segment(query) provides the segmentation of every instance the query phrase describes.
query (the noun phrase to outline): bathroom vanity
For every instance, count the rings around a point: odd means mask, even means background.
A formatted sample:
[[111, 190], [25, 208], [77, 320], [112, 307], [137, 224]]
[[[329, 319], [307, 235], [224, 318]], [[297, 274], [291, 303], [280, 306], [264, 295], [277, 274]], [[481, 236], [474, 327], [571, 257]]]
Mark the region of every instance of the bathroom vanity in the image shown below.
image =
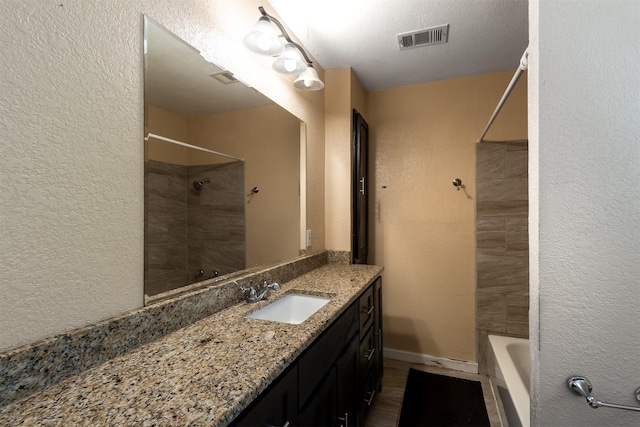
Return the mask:
[[364, 424], [364, 419], [377, 391], [381, 390], [382, 368], [382, 349], [381, 302], [382, 278], [378, 277], [358, 297], [285, 371], [280, 377], [233, 422], [233, 426], [282, 425], [304, 425], [343, 426]]
[[[42, 424], [65, 425], [76, 423], [95, 425], [203, 425], [254, 424], [254, 420], [279, 421], [275, 416], [291, 424], [317, 424], [338, 425], [357, 424], [364, 416], [381, 378], [382, 348], [380, 315], [381, 267], [328, 263], [282, 283], [282, 291], [272, 292], [268, 300], [255, 303], [238, 302], [152, 341], [14, 400], [5, 400], [0, 408], [0, 425]], [[289, 324], [249, 318], [248, 315], [291, 293], [325, 296], [331, 300], [301, 324]], [[168, 301], [164, 306], [144, 308], [153, 311], [155, 322], [171, 320], [180, 323], [183, 313], [168, 310], [176, 301]], [[3, 381], [7, 379], [6, 373], [21, 366], [15, 362], [18, 352], [32, 352], [40, 345], [36, 343], [31, 347], [2, 355]], [[105, 343], [87, 341], [72, 347], [106, 353]], [[212, 295], [213, 289], [206, 289], [179, 298], [204, 301]], [[269, 412], [275, 407], [291, 410], [286, 415]], [[260, 283], [266, 273], [276, 280], [274, 270], [263, 274], [252, 283]], [[38, 370], [23, 380], [25, 384], [33, 383], [32, 375], [43, 373]], [[72, 349], [62, 349], [60, 354], [67, 359]], [[50, 354], [38, 354], [40, 358], [51, 358]], [[48, 364], [48, 370], [56, 370], [57, 366]], [[64, 344], [58, 342], [49, 352]], [[109, 333], [119, 335], [117, 328]], [[129, 316], [141, 315], [136, 311]]]

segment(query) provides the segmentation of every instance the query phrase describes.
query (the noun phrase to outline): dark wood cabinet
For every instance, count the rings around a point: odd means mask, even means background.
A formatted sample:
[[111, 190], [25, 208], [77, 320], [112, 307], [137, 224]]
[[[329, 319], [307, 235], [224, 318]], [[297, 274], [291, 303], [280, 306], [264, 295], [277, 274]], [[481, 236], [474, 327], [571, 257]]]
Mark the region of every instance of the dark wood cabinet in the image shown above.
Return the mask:
[[357, 425], [359, 405], [358, 368], [359, 370], [359, 334], [355, 334], [352, 339], [351, 342], [340, 358], [336, 361], [337, 395], [337, 419], [339, 427], [345, 427]]
[[383, 338], [382, 315], [382, 281], [379, 276], [375, 281], [373, 286], [375, 313], [373, 327], [373, 332], [376, 351], [374, 363], [374, 371], [375, 387], [378, 392], [380, 392], [382, 388], [383, 366]]
[[313, 396], [321, 381], [347, 347], [352, 336], [358, 332], [358, 308], [357, 304], [352, 304], [298, 359], [299, 373], [299, 401], [300, 407], [305, 406], [308, 400]]
[[374, 295], [373, 290], [373, 286], [369, 286], [363, 293], [359, 298], [360, 324], [359, 328], [361, 337], [363, 337], [366, 333], [373, 323], [375, 315]]
[[362, 116], [354, 108], [353, 113], [352, 165], [352, 264], [366, 264], [368, 253], [368, 152], [368, 125]]
[[359, 375], [360, 395], [358, 417], [358, 424], [363, 424], [376, 393], [381, 391], [383, 368], [382, 327], [382, 320], [381, 279], [379, 276], [374, 282], [362, 295], [359, 299], [360, 309], [360, 362]]
[[374, 396], [380, 390], [382, 373], [381, 278], [378, 277], [338, 319], [330, 325], [288, 369], [240, 415], [231, 424], [235, 426], [285, 426], [321, 426], [350, 427], [362, 425]]
[[315, 391], [312, 397], [300, 411], [299, 421], [301, 426], [310, 427], [336, 427], [338, 422], [337, 409], [337, 393], [336, 370], [333, 366], [322, 380], [319, 386]]
[[295, 426], [299, 425], [298, 412], [298, 368], [295, 364], [284, 372], [271, 386], [238, 417], [231, 424], [237, 426], [267, 427], [268, 426]]

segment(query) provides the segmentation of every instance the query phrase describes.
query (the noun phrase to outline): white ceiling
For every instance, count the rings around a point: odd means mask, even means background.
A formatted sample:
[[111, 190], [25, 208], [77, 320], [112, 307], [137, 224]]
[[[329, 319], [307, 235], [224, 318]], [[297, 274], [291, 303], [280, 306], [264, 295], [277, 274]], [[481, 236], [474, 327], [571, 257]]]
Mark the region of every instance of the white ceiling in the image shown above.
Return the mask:
[[[528, 44], [528, 0], [269, 0], [271, 7], [265, 2], [265, 10], [272, 15], [274, 11], [282, 18], [283, 23], [295, 36], [323, 68], [327, 69], [351, 66], [366, 89], [375, 90], [515, 68]], [[449, 23], [449, 43], [399, 51], [396, 35], [423, 29]], [[261, 15], [256, 10], [256, 20]]]

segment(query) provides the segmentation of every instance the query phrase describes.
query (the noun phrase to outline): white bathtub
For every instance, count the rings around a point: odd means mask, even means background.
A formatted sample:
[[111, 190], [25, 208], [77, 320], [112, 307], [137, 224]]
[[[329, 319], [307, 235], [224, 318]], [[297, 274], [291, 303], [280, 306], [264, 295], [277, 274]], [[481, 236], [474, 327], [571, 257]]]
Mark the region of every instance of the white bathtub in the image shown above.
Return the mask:
[[530, 427], [530, 357], [529, 340], [517, 338], [489, 335], [489, 339], [492, 350], [493, 356], [489, 358], [489, 370], [492, 386], [498, 405], [503, 426], [515, 427], [517, 426]]

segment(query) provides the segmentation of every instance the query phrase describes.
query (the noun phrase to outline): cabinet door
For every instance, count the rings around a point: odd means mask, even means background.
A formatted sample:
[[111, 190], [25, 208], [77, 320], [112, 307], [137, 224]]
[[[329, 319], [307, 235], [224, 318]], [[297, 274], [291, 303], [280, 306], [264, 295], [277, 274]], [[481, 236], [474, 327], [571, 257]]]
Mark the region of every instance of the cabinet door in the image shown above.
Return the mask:
[[309, 348], [300, 358], [298, 362], [299, 370], [299, 402], [300, 407], [304, 406], [313, 395], [315, 390], [334, 364], [336, 360], [343, 352], [348, 345], [352, 336], [358, 331], [358, 304], [354, 303], [347, 310], [333, 325], [329, 327], [321, 337], [309, 347]]
[[374, 305], [375, 309], [374, 324], [374, 338], [376, 349], [374, 365], [374, 375], [375, 387], [378, 392], [380, 392], [382, 388], [383, 366], [383, 337], [382, 314], [382, 280], [379, 276], [373, 284], [374, 294]]
[[335, 365], [324, 378], [321, 384], [313, 396], [308, 402], [306, 406], [300, 411], [299, 418], [299, 422], [301, 426], [317, 427], [337, 427], [337, 414], [336, 409], [337, 399], [336, 370]]
[[337, 391], [337, 408], [338, 426], [345, 427], [360, 425], [357, 420], [359, 402], [358, 401], [359, 393], [358, 380], [359, 358], [359, 336], [356, 334], [346, 350], [336, 361]]
[[352, 168], [352, 262], [355, 264], [366, 264], [368, 252], [368, 150], [368, 125], [362, 116], [354, 109], [353, 114]]
[[286, 426], [284, 425], [294, 426], [298, 425], [298, 374], [297, 365], [293, 368], [257, 399], [254, 404], [233, 421], [230, 425], [237, 426]]

